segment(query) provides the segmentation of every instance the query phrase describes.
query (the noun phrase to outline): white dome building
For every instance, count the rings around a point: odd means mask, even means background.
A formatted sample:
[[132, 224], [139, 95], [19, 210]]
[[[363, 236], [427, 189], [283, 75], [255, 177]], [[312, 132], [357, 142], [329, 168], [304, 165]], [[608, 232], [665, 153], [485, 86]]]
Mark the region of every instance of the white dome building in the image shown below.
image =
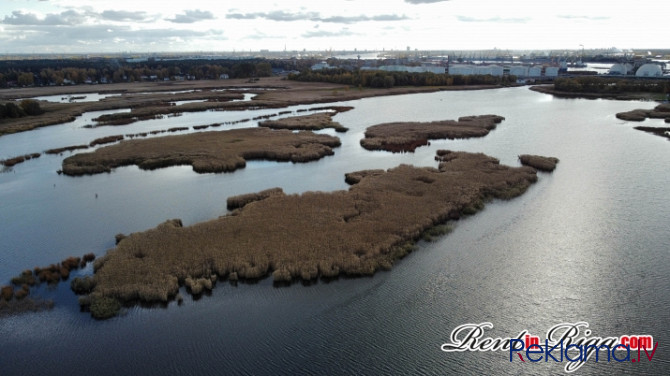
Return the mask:
[[662, 75], [662, 70], [660, 66], [655, 64], [643, 64], [636, 72], [636, 76], [639, 77], [661, 77]]
[[616, 75], [625, 75], [629, 74], [632, 70], [633, 67], [629, 64], [618, 64], [619, 63], [612, 65], [612, 66], [609, 71], [609, 74]]

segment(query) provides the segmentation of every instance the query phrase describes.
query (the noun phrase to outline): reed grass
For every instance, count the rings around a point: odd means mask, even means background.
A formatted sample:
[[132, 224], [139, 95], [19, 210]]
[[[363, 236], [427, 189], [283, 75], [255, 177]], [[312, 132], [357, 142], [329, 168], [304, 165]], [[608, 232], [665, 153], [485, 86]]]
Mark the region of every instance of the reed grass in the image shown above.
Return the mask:
[[523, 165], [532, 167], [539, 170], [549, 172], [553, 171], [556, 167], [556, 165], [559, 161], [559, 159], [552, 157], [546, 157], [535, 155], [529, 155], [525, 154], [518, 157], [520, 161]]
[[266, 128], [246, 128], [219, 132], [213, 131], [146, 139], [127, 140], [118, 144], [98, 149], [94, 152], [77, 154], [63, 160], [63, 172], [70, 176], [110, 172], [113, 168], [129, 165], [136, 165], [143, 169], [154, 169], [178, 165], [191, 165], [194, 171], [201, 173], [228, 172], [245, 167], [246, 160], [261, 159], [280, 161], [306, 162], [320, 159], [324, 156], [333, 154], [332, 148], [340, 145], [340, 140], [336, 137], [305, 132], [294, 133], [287, 130], [274, 131]]
[[496, 115], [482, 115], [478, 116], [468, 116], [459, 118], [458, 121], [449, 120], [419, 123], [420, 122], [399, 122], [379, 124], [366, 128], [365, 137], [360, 142], [361, 146], [369, 150], [384, 150], [392, 152], [412, 152], [418, 147], [429, 144], [429, 140], [438, 139], [452, 139], [478, 137], [486, 136], [490, 130], [495, 129], [496, 125], [504, 120], [504, 117]]
[[89, 145], [91, 147], [104, 144], [112, 143], [120, 141], [124, 139], [124, 135], [111, 135], [113, 136], [108, 136], [96, 139], [92, 141]]
[[70, 151], [89, 148], [89, 146], [87, 145], [73, 145], [75, 146], [70, 146], [58, 148], [50, 149], [45, 151], [46, 154], [60, 154], [66, 151]]
[[[298, 195], [273, 194], [253, 204], [248, 204], [223, 217], [186, 227], [176, 220], [167, 221], [150, 230], [130, 235], [95, 263], [95, 286], [91, 294], [108, 297], [123, 303], [160, 301], [174, 298], [183, 283], [193, 293], [208, 286], [199, 286], [214, 275], [233, 281], [262, 278], [271, 275], [276, 282], [310, 281], [320, 277], [331, 278], [343, 275], [359, 276], [372, 275], [378, 270], [391, 268], [394, 262], [413, 250], [413, 243], [427, 236], [433, 237], [450, 231], [449, 221], [460, 217], [468, 207], [479, 207], [492, 198], [509, 198], [512, 192], [520, 194], [537, 179], [534, 168], [501, 166], [496, 159], [484, 155], [459, 152], [441, 152], [438, 168], [402, 165], [386, 171], [372, 170], [349, 174], [348, 180], [353, 184], [347, 191], [323, 192], [308, 192]], [[140, 249], [142, 258], [136, 256]]]
[[14, 290], [13, 286], [3, 286], [0, 290], [0, 296], [3, 300], [8, 301], [9, 301], [13, 298], [14, 294]]
[[266, 190], [255, 193], [244, 194], [242, 195], [232, 196], [227, 199], [227, 208], [230, 210], [239, 209], [252, 202], [259, 201], [275, 195], [283, 195], [284, 193], [281, 188], [272, 188]]
[[6, 167], [11, 167], [24, 162], [31, 159], [39, 158], [41, 154], [39, 153], [29, 153], [31, 154], [27, 154], [20, 156], [15, 157], [0, 161], [0, 164], [2, 164]]
[[349, 129], [336, 122], [332, 121], [332, 114], [330, 113], [323, 112], [308, 115], [291, 117], [275, 120], [268, 120], [259, 122], [258, 126], [276, 129], [305, 130], [319, 130], [327, 128], [332, 128], [339, 132], [345, 132]]

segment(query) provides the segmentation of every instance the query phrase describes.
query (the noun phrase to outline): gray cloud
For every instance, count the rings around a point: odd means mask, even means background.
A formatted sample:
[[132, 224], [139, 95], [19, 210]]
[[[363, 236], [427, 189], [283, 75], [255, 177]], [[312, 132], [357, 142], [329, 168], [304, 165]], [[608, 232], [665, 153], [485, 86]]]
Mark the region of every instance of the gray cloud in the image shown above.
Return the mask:
[[271, 12], [245, 13], [232, 13], [227, 15], [226, 18], [231, 19], [243, 20], [260, 19], [264, 19], [281, 22], [296, 21], [308, 21], [332, 23], [350, 24], [359, 22], [376, 21], [397, 21], [409, 19], [406, 15], [395, 15], [391, 14], [371, 16], [362, 15], [356, 16], [339, 16], [323, 17], [318, 13], [313, 12], [303, 13], [292, 13], [281, 11], [275, 11]]
[[176, 23], [195, 23], [200, 21], [214, 19], [214, 15], [210, 11], [192, 10], [187, 10], [182, 14], [178, 14], [172, 19], [166, 19], [169, 21]]
[[464, 22], [480, 22], [503, 23], [525, 23], [531, 20], [527, 17], [521, 18], [506, 18], [496, 17], [488, 18], [484, 19], [465, 16], [456, 16], [459, 21]]
[[2, 23], [9, 25], [31, 26], [40, 25], [52, 25], [71, 26], [83, 23], [86, 19], [86, 15], [77, 12], [73, 10], [68, 10], [58, 14], [47, 14], [44, 19], [40, 19], [34, 13], [24, 13], [21, 11], [13, 11], [11, 16], [5, 16]]
[[154, 19], [145, 12], [139, 12], [108, 10], [104, 10], [100, 15], [101, 18], [105, 20], [116, 21], [148, 22]]
[[[198, 39], [204, 40], [211, 39], [217, 41], [228, 39], [218, 30], [199, 31], [168, 28], [161, 28], [138, 30], [129, 26], [122, 26], [109, 24], [97, 25], [83, 25], [67, 27], [60, 25], [42, 25], [18, 26], [8, 26], [0, 36], [0, 42], [4, 48], [19, 52], [52, 51], [86, 52], [97, 51], [117, 51], [126, 49], [145, 48], [150, 45], [159, 45], [163, 46], [176, 45], [182, 48], [190, 46], [189, 40]], [[30, 29], [30, 33], [25, 32]]]

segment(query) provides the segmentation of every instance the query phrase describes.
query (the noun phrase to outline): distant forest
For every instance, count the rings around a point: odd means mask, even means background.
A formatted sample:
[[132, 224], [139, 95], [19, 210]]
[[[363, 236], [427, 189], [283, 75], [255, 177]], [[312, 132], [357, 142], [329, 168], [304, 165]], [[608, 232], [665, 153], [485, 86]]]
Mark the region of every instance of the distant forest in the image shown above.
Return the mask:
[[517, 79], [516, 76], [504, 76], [500, 77], [489, 75], [458, 75], [438, 74], [427, 72], [422, 73], [400, 72], [394, 72], [367, 70], [357, 70], [351, 71], [339, 68], [325, 69], [317, 71], [306, 70], [298, 74], [289, 74], [289, 79], [300, 81], [315, 82], [325, 82], [343, 84], [358, 87], [383, 88], [390, 88], [396, 86], [449, 86], [472, 85], [505, 85], [515, 83]]
[[284, 70], [288, 71], [306, 69], [316, 62], [311, 60], [279, 60], [257, 59], [235, 60], [228, 59], [208, 60], [197, 59], [171, 60], [159, 60], [151, 59], [141, 62], [128, 62], [123, 59], [106, 59], [59, 60], [28, 60], [0, 61], [0, 87], [46, 86], [53, 85], [96, 83], [114, 83], [144, 81], [155, 81], [189, 79], [218, 79], [226, 75], [230, 78], [240, 78], [263, 77], [272, 75], [273, 69]]

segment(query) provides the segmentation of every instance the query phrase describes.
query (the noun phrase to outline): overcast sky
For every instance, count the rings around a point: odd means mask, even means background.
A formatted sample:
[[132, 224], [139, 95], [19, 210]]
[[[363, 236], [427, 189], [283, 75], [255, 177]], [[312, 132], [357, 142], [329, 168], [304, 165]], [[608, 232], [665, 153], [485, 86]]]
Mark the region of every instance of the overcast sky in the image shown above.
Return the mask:
[[580, 49], [582, 44], [586, 48], [668, 48], [670, 37], [669, 21], [670, 3], [666, 0], [609, 1], [575, 0], [542, 1], [532, 0], [291, 0], [276, 1], [256, 0], [188, 0], [176, 1], [110, 0], [0, 0], [0, 53], [57, 53], [124, 52], [284, 50], [340, 50], [423, 49], [447, 50], [470, 49]]

